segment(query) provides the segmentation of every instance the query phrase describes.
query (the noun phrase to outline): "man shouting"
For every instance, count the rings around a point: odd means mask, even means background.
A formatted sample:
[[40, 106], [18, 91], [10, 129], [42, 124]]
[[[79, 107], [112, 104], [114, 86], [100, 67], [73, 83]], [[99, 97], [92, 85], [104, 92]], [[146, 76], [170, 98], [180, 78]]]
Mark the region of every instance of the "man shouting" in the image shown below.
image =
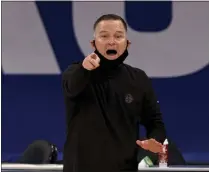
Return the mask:
[[[152, 87], [151, 82], [146, 74], [143, 70], [132, 67], [123, 62], [128, 56], [128, 49], [131, 43], [127, 38], [127, 24], [121, 17], [113, 14], [108, 14], [100, 17], [94, 24], [94, 38], [91, 42], [94, 51], [80, 62], [72, 64], [63, 74], [63, 86], [67, 116], [67, 132], [66, 141], [64, 147], [64, 172], [95, 172], [104, 171], [108, 172], [131, 171], [136, 171], [138, 166], [137, 158], [139, 146], [152, 152], [157, 153], [162, 151], [162, 142], [166, 139], [165, 129], [159, 106]], [[139, 130], [138, 124], [144, 125], [147, 131], [147, 140], [138, 140]]]

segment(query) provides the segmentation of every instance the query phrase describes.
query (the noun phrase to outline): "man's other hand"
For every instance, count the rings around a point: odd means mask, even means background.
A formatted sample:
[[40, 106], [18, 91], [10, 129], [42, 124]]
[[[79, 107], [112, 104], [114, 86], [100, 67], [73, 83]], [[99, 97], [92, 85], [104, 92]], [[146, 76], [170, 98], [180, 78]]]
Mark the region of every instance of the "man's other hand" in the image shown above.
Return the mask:
[[156, 139], [149, 139], [147, 140], [142, 140], [144, 141], [137, 140], [136, 143], [138, 145], [143, 148], [143, 149], [148, 150], [155, 153], [162, 153], [163, 147], [163, 145], [155, 140]]

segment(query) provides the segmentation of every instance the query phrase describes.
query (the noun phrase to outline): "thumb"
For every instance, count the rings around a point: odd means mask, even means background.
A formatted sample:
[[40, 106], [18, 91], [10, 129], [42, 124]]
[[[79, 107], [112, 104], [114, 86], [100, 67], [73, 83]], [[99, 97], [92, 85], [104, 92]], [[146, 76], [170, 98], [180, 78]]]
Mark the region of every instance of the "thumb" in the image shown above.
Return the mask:
[[100, 62], [100, 58], [95, 54], [94, 58], [97, 63], [99, 64]]
[[144, 141], [137, 140], [136, 142], [139, 146], [143, 146], [144, 145]]
[[99, 63], [100, 63], [100, 59], [97, 55], [96, 61]]
[[138, 145], [144, 149], [148, 149], [149, 144], [148, 146], [148, 140], [144, 140], [142, 141], [138, 140], [136, 141], [137, 145]]

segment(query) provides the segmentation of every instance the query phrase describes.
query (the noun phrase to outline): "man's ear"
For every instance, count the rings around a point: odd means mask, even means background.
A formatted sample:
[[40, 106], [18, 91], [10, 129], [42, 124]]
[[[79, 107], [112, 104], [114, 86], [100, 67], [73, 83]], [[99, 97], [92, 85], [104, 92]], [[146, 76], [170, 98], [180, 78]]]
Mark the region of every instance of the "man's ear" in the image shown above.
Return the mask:
[[95, 50], [96, 49], [95, 44], [95, 40], [91, 40], [90, 43], [91, 43], [91, 47]]
[[127, 42], [127, 49], [130, 47], [131, 43], [128, 39]]

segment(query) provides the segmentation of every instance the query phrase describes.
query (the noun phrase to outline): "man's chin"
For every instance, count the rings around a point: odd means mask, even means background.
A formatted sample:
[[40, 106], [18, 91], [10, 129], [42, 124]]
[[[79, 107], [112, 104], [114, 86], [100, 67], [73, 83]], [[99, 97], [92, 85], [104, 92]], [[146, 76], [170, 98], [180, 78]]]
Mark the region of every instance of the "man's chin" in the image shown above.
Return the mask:
[[105, 58], [109, 60], [116, 60], [118, 57], [118, 55], [106, 55]]

